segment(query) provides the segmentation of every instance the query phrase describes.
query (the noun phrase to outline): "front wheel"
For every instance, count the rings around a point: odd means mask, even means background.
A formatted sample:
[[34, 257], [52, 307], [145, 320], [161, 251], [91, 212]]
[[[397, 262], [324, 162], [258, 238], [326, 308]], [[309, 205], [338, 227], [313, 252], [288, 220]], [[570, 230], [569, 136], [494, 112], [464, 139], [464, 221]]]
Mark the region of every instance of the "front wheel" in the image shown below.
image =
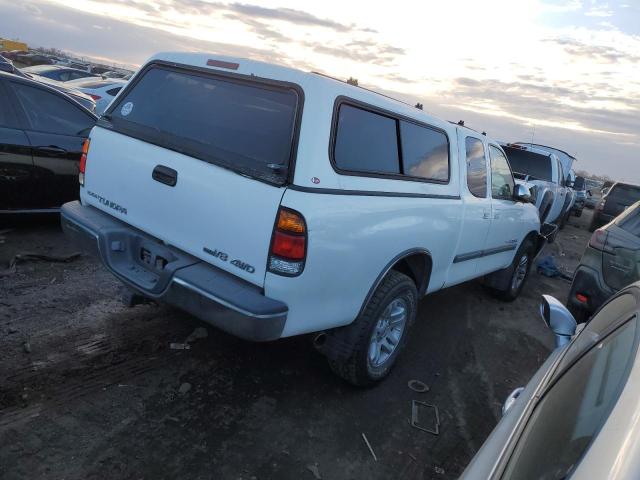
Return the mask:
[[533, 244], [529, 241], [525, 241], [518, 250], [510, 267], [510, 274], [509, 281], [501, 289], [492, 288], [492, 291], [496, 297], [504, 301], [514, 301], [520, 294], [526, 282], [533, 262], [534, 252]]
[[353, 323], [328, 333], [346, 349], [346, 355], [335, 358], [329, 358], [330, 367], [335, 373], [350, 383], [357, 386], [368, 386], [383, 379], [390, 371], [407, 340], [409, 330], [415, 319], [417, 307], [417, 291], [414, 282], [407, 276], [399, 272], [391, 270], [376, 290], [363, 311]]

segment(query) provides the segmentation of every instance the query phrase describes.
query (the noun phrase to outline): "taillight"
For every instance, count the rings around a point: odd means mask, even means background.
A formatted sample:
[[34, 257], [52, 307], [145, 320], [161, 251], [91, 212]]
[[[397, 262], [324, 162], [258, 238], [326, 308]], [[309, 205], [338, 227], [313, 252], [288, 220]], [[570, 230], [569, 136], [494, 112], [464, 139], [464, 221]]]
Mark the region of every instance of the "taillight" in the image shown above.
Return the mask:
[[603, 198], [597, 205], [596, 208], [596, 210], [603, 210], [606, 202], [606, 199]]
[[102, 97], [98, 95], [90, 94], [88, 95], [95, 101], [97, 101], [101, 99]]
[[79, 166], [79, 175], [78, 177], [80, 186], [84, 186], [84, 181], [86, 166], [87, 156], [89, 149], [90, 141], [89, 137], [83, 141], [82, 152], [80, 159]]
[[288, 208], [280, 207], [278, 211], [277, 218], [272, 237], [268, 266], [269, 271], [275, 273], [288, 276], [297, 276], [303, 271], [306, 256], [307, 236], [306, 222], [301, 214]]
[[605, 251], [606, 249], [607, 238], [608, 234], [606, 230], [602, 229], [597, 229], [593, 234], [589, 242], [589, 246], [593, 248], [601, 251]]

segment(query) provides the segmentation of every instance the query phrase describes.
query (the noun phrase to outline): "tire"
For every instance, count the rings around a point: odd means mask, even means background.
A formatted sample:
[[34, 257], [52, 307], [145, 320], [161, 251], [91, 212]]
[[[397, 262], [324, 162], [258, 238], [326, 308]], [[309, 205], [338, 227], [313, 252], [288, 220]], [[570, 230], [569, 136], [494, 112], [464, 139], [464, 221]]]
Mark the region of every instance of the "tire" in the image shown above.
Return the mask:
[[[392, 269], [378, 287], [357, 319], [351, 324], [328, 333], [347, 350], [343, 358], [337, 359], [328, 358], [329, 364], [334, 373], [355, 386], [370, 386], [387, 376], [406, 343], [409, 330], [415, 319], [417, 307], [417, 292], [415, 284], [409, 277]], [[404, 323], [401, 331], [392, 328], [394, 314], [400, 319], [400, 313], [404, 308]], [[392, 338], [397, 341], [389, 353]], [[381, 339], [374, 343], [374, 339]]]
[[576, 218], [577, 217], [581, 217], [582, 215], [582, 209], [579, 210], [578, 209], [575, 213]]
[[491, 291], [496, 298], [508, 302], [514, 301], [520, 294], [528, 278], [533, 261], [534, 247], [533, 243], [529, 240], [525, 240], [516, 253], [512, 265], [508, 268], [512, 270], [508, 284], [502, 289], [491, 288]]

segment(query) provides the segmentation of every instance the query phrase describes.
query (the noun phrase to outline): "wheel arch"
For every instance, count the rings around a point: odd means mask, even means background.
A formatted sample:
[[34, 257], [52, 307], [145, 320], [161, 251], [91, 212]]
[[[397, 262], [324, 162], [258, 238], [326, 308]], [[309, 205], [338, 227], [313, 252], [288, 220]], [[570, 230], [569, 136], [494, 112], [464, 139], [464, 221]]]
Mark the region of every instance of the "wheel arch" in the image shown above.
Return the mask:
[[428, 287], [433, 264], [431, 253], [427, 249], [421, 248], [412, 248], [397, 255], [387, 263], [384, 269], [380, 272], [371, 286], [360, 308], [358, 315], [363, 311], [372, 296], [389, 271], [395, 270], [406, 275], [415, 282], [419, 297], [424, 295]]

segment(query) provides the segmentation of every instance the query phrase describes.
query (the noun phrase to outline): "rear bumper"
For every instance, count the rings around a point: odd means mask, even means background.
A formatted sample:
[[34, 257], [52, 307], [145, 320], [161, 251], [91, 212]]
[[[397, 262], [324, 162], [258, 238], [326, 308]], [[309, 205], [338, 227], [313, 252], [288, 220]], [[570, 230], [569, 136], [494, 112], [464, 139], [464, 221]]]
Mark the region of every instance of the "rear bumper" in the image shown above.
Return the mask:
[[173, 247], [168, 246], [121, 221], [91, 206], [84, 206], [76, 201], [63, 205], [61, 211], [61, 222], [65, 234], [85, 252], [96, 255], [115, 276], [129, 287], [147, 297], [173, 305], [230, 334], [252, 341], [268, 341], [280, 338], [286, 322], [288, 311], [287, 305], [280, 301], [266, 297], [260, 288]]
[[[588, 319], [591, 315], [615, 293], [615, 291], [606, 286], [599, 272], [585, 265], [580, 265], [576, 271], [573, 280], [567, 303], [568, 308], [576, 318]], [[581, 294], [587, 297], [587, 303], [582, 303], [576, 297], [577, 294]]]

